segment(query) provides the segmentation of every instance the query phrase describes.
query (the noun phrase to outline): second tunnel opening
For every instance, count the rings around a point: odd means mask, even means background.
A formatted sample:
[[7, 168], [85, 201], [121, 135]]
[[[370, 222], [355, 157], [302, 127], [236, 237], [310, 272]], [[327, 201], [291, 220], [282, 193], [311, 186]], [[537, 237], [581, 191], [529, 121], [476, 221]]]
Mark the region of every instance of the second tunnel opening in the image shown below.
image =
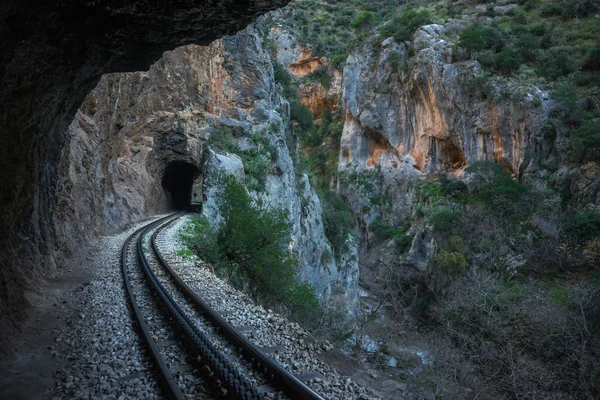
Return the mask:
[[193, 199], [194, 182], [200, 177], [200, 170], [188, 162], [175, 161], [168, 165], [163, 175], [162, 182], [162, 186], [166, 193], [169, 208], [175, 210], [186, 210], [189, 206]]

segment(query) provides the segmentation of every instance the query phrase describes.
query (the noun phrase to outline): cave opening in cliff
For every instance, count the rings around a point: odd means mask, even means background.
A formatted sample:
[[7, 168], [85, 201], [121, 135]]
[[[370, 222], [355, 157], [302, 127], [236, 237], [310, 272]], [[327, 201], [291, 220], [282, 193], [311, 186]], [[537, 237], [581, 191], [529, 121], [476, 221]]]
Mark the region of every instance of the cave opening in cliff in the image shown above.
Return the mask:
[[[167, 197], [168, 208], [174, 210], [186, 210], [190, 205], [194, 199], [193, 197], [194, 183], [201, 175], [200, 170], [191, 164], [186, 162], [176, 161], [168, 165], [163, 175], [162, 182], [162, 186]], [[197, 197], [201, 198], [196, 189]]]

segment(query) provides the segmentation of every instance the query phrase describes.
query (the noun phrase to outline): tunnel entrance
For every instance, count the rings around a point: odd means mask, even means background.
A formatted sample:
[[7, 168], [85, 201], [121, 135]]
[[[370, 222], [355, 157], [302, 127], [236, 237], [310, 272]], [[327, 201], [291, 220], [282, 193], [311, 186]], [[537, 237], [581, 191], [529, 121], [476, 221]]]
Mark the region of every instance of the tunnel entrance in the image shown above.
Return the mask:
[[169, 208], [175, 210], [186, 210], [190, 205], [194, 199], [193, 193], [197, 193], [197, 200], [201, 200], [202, 196], [194, 182], [201, 177], [200, 171], [194, 166], [185, 162], [176, 161], [169, 164], [164, 173], [162, 180], [162, 186], [166, 194]]

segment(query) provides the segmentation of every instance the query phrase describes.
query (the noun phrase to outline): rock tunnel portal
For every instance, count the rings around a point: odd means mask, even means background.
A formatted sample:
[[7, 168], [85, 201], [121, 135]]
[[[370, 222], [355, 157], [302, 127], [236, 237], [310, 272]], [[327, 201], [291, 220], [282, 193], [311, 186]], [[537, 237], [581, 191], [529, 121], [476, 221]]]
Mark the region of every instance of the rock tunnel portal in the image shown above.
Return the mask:
[[198, 168], [187, 162], [175, 161], [168, 165], [163, 175], [162, 182], [162, 186], [167, 197], [168, 208], [174, 210], [186, 210], [194, 199], [193, 193], [197, 193], [198, 200], [201, 200], [202, 196], [195, 184], [201, 177], [201, 172]]

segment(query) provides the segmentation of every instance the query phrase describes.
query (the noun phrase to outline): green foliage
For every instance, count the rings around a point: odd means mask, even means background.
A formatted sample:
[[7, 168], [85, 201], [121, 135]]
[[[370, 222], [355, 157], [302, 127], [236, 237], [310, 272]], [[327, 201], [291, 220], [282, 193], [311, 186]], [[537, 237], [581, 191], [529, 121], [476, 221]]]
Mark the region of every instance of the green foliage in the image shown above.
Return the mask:
[[199, 258], [208, 263], [215, 265], [219, 264], [221, 260], [221, 250], [217, 238], [217, 234], [206, 217], [202, 215], [193, 215], [190, 219], [190, 225], [186, 229], [186, 233], [183, 237], [186, 244], [190, 249], [194, 251]]
[[454, 176], [450, 176], [445, 174], [440, 177], [440, 181], [441, 189], [446, 196], [450, 196], [454, 198], [459, 199], [465, 197], [468, 193], [468, 188], [465, 183]]
[[233, 136], [233, 132], [231, 128], [224, 126], [218, 126], [214, 128], [209, 141], [209, 145], [213, 148], [219, 151], [231, 153], [235, 153], [239, 152], [239, 148], [235, 139]]
[[346, 250], [346, 240], [348, 236], [354, 228], [355, 222], [350, 210], [345, 202], [341, 199], [333, 192], [327, 189], [321, 189], [318, 194], [321, 201], [322, 209], [322, 217], [325, 234], [332, 246], [335, 254], [338, 259]]
[[435, 229], [439, 231], [447, 231], [451, 230], [457, 218], [457, 214], [454, 211], [443, 209], [431, 215], [430, 219], [433, 224]]
[[292, 100], [290, 103], [290, 113], [292, 120], [296, 121], [300, 126], [302, 130], [308, 130], [312, 129], [314, 125], [313, 121], [313, 117], [312, 113], [308, 107], [296, 100]]
[[433, 259], [434, 263], [441, 267], [444, 273], [449, 276], [453, 277], [463, 273], [466, 269], [466, 258], [463, 252], [441, 250], [440, 252], [434, 255]]
[[518, 70], [522, 63], [523, 63], [523, 59], [520, 54], [519, 50], [511, 46], [503, 48], [500, 52], [496, 54], [495, 59], [495, 67], [498, 71], [506, 73], [510, 73]]
[[539, 74], [551, 79], [557, 79], [563, 76], [566, 76], [579, 69], [578, 61], [568, 54], [569, 49], [561, 47], [562, 48], [552, 48], [542, 53], [536, 64], [536, 70]]
[[246, 181], [247, 189], [258, 191], [264, 191], [267, 178], [267, 174], [271, 171], [272, 167], [271, 163], [261, 152], [255, 151], [247, 151], [240, 154], [243, 162]]
[[315, 174], [319, 180], [319, 184], [326, 187], [337, 172], [337, 161], [339, 154], [339, 149], [343, 125], [343, 117], [339, 109], [334, 115], [329, 109], [325, 109], [321, 117], [321, 125], [312, 126], [312, 128], [299, 131], [302, 148], [305, 153], [306, 157], [305, 161], [309, 170]]
[[367, 27], [372, 25], [375, 21], [375, 13], [368, 11], [360, 11], [357, 15], [355, 19], [350, 23], [350, 26], [355, 29], [363, 29]]
[[291, 78], [289, 74], [285, 68], [279, 62], [275, 61], [273, 61], [274, 77], [275, 81], [280, 84], [284, 87], [289, 86], [292, 82]]
[[569, 125], [579, 125], [591, 115], [581, 107], [578, 101], [578, 96], [574, 88], [568, 84], [564, 83], [557, 86], [556, 89], [551, 92], [551, 96], [565, 107], [567, 112], [565, 116], [562, 118], [565, 123]]
[[401, 66], [402, 57], [400, 52], [396, 50], [394, 50], [390, 52], [389, 56], [390, 64], [393, 69], [399, 69]]
[[581, 162], [593, 161], [600, 162], [600, 119], [596, 118], [585, 123], [580, 127], [571, 132], [572, 140], [572, 151], [571, 155], [574, 160]]
[[586, 241], [600, 236], [600, 211], [593, 209], [588, 209], [580, 212], [570, 219], [565, 222], [565, 232], [572, 241], [576, 243], [582, 243]]
[[457, 45], [460, 48], [466, 50], [469, 57], [471, 56], [473, 52], [477, 52], [486, 49], [488, 42], [483, 26], [479, 25], [472, 28], [466, 28], [461, 31]]
[[320, 67], [305, 77], [308, 81], [319, 82], [325, 89], [329, 89], [331, 86], [331, 80], [332, 78], [329, 72], [327, 67]]
[[475, 197], [489, 206], [505, 206], [509, 203], [516, 203], [520, 200], [527, 189], [526, 186], [521, 184], [512, 178], [502, 165], [489, 161], [478, 161], [469, 166], [465, 171], [473, 175], [468, 185], [471, 192]]
[[548, 291], [548, 296], [552, 303], [561, 306], [566, 306], [569, 302], [571, 294], [567, 289], [560, 287], [554, 286]]
[[285, 304], [289, 309], [310, 309], [318, 307], [318, 301], [309, 285], [299, 281], [296, 275], [298, 263], [295, 255], [288, 251], [287, 247], [291, 231], [291, 225], [284, 210], [272, 208], [252, 199], [241, 184], [231, 177], [221, 177], [220, 182], [222, 193], [218, 203], [220, 211], [224, 219], [217, 235], [218, 248], [222, 257], [218, 265], [221, 271], [226, 273], [237, 286], [246, 286], [254, 297], [268, 304], [277, 303]]
[[393, 18], [377, 31], [385, 38], [394, 36], [396, 41], [400, 42], [410, 40], [414, 32], [420, 27], [431, 23], [432, 21], [430, 11], [424, 8], [412, 9], [412, 8], [402, 13], [400, 16]]
[[347, 54], [343, 53], [345, 54], [338, 54], [334, 55], [331, 59], [330, 64], [332, 68], [337, 69], [343, 68], [345, 62], [347, 58]]

